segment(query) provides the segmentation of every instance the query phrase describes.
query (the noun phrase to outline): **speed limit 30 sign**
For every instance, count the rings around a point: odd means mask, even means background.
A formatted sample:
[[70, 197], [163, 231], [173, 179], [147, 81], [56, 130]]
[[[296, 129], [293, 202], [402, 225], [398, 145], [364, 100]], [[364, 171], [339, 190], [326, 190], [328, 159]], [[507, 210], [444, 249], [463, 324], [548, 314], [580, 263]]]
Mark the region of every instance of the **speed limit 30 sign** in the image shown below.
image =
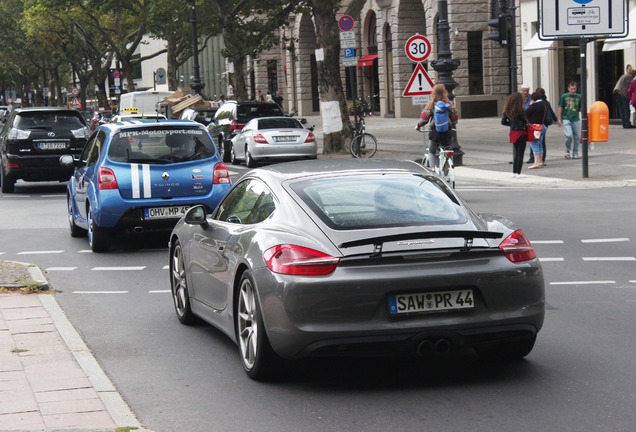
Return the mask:
[[422, 35], [417, 34], [410, 37], [407, 41], [405, 47], [406, 54], [411, 61], [418, 62], [422, 62], [430, 55], [431, 51], [431, 45], [429, 41], [426, 37]]

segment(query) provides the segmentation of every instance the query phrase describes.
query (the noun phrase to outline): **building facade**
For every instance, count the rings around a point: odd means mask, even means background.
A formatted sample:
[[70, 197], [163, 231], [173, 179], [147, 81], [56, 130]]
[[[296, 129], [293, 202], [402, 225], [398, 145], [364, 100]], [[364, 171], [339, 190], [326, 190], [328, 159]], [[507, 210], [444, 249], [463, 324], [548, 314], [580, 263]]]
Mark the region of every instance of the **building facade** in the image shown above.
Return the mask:
[[[532, 89], [543, 87], [554, 106], [570, 81], [580, 82], [580, 56], [578, 39], [542, 41], [536, 36], [539, 28], [537, 8], [539, 0], [447, 0], [450, 31], [450, 49], [453, 59], [459, 60], [459, 67], [453, 72], [455, 101], [461, 118], [497, 116], [501, 114], [506, 96], [524, 83]], [[368, 0], [357, 10], [350, 10], [351, 0], [344, 0], [337, 18], [349, 13], [354, 19], [357, 65], [353, 67], [341, 67], [343, 87], [350, 102], [354, 93], [368, 101], [379, 115], [390, 117], [414, 117], [420, 114], [422, 104], [402, 95], [417, 65], [407, 57], [405, 50], [407, 39], [416, 34], [424, 35], [431, 43], [431, 55], [422, 63], [434, 83], [439, 78], [429, 63], [438, 58], [439, 50], [437, 31], [438, 19], [438, 0]], [[282, 92], [284, 111], [297, 110], [300, 115], [319, 114], [320, 98], [318, 87], [317, 64], [321, 59], [311, 15], [301, 14], [292, 18], [289, 26], [281, 31], [281, 43], [268, 51], [246, 62], [247, 94]], [[615, 83], [629, 65], [636, 66], [636, 30], [623, 39], [594, 40], [587, 45], [587, 91], [589, 104], [599, 99], [607, 103], [611, 117], [618, 117], [613, 89]], [[209, 97], [218, 97], [220, 93], [228, 94], [227, 74], [232, 72], [231, 65], [219, 62], [220, 42], [209, 47], [211, 53], [201, 59], [202, 80], [208, 85], [204, 92]], [[488, 34], [495, 31], [487, 22], [513, 6], [515, 15], [514, 48], [489, 39]], [[636, 21], [636, 0], [625, 0], [628, 10]], [[182, 69], [187, 82], [191, 66], [187, 63]], [[513, 75], [518, 85], [513, 89]]]

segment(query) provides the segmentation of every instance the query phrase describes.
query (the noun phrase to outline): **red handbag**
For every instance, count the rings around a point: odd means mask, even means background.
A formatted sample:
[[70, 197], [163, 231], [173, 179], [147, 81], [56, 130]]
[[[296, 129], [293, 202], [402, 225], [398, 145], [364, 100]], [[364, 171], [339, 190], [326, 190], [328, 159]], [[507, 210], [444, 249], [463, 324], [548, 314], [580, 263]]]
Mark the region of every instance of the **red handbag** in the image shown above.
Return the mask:
[[529, 123], [527, 127], [528, 142], [534, 141], [539, 139], [542, 129], [542, 125], [540, 124], [531, 124]]

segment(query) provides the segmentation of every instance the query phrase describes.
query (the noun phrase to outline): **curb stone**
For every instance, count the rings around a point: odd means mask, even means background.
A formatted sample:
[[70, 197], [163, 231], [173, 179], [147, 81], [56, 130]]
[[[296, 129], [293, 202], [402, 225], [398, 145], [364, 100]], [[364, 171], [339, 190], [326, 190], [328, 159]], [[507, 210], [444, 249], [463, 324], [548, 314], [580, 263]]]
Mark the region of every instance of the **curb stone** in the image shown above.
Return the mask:
[[0, 286], [9, 289], [17, 289], [36, 286], [42, 290], [50, 290], [50, 285], [40, 268], [32, 264], [20, 262], [0, 260]]

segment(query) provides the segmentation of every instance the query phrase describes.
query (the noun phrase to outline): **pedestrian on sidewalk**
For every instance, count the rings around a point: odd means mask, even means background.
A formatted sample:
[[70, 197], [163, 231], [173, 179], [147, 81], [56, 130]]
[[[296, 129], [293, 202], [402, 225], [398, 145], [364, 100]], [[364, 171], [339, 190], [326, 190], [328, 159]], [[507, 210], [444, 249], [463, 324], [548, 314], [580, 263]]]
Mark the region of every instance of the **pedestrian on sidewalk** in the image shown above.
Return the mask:
[[524, 84], [521, 85], [520, 90], [521, 93], [523, 98], [523, 103], [524, 111], [528, 109], [532, 101], [530, 93], [530, 89], [528, 85], [524, 83]]
[[502, 125], [510, 127], [509, 139], [513, 146], [513, 172], [512, 177], [517, 178], [524, 177], [521, 173], [524, 155], [528, 137], [527, 133], [528, 121], [525, 114], [523, 102], [523, 97], [521, 93], [515, 92], [508, 96], [504, 106], [504, 110], [501, 121]]
[[[428, 147], [429, 157], [434, 167], [437, 167], [439, 161], [436, 155], [439, 148], [445, 149], [451, 145], [453, 130], [457, 124], [458, 118], [457, 111], [448, 96], [448, 92], [444, 84], [436, 84], [432, 90], [431, 98], [423, 110], [415, 129], [419, 132], [421, 127], [430, 122], [429, 143]], [[441, 117], [446, 124], [442, 124]]]
[[[558, 122], [559, 127], [564, 127], [565, 143], [565, 159], [580, 159], [578, 152], [578, 148], [581, 136], [580, 131], [580, 123], [581, 95], [577, 93], [577, 83], [573, 81], [568, 84], [568, 92], [562, 94], [559, 101]], [[572, 154], [569, 153], [572, 148]]]
[[545, 123], [548, 119], [549, 113], [548, 104], [541, 98], [541, 94], [536, 91], [531, 94], [532, 101], [530, 107], [524, 111], [529, 123], [538, 124], [542, 126], [539, 139], [531, 140], [531, 151], [534, 155], [534, 164], [528, 168], [530, 169], [543, 168], [543, 160], [544, 147], [543, 143], [547, 127]]
[[[636, 110], [636, 79], [632, 80], [628, 89], [628, 95], [630, 98], [631, 107], [632, 105]], [[631, 110], [629, 110], [630, 114], [631, 117]]]
[[626, 73], [621, 76], [614, 87], [613, 93], [617, 95], [618, 110], [622, 123], [623, 128], [634, 128], [635, 126], [631, 124], [630, 95], [628, 91], [633, 80], [634, 76], [636, 76], [636, 70], [632, 69], [631, 65], [628, 65]]
[[[543, 149], [542, 160], [543, 166], [546, 166], [547, 148], [547, 131], [549, 126], [558, 121], [558, 119], [550, 103], [547, 99], [546, 93], [544, 88], [539, 87], [535, 90], [539, 95], [542, 100], [547, 104], [548, 108], [548, 112], [545, 120], [543, 124], [544, 126], [544, 131], [542, 131], [542, 151]], [[535, 161], [532, 149], [530, 151], [530, 156], [527, 162], [529, 164], [534, 164]]]

